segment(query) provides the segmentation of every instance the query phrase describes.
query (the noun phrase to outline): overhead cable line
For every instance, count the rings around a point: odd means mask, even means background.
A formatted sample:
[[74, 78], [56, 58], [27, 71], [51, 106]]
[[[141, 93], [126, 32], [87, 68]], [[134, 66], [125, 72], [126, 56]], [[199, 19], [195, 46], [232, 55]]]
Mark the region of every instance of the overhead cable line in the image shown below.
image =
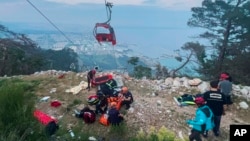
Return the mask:
[[65, 33], [61, 31], [48, 17], [44, 14], [32, 3], [28, 0], [26, 0], [29, 4], [39, 12], [48, 22], [62, 34], [67, 40], [73, 44], [75, 43], [67, 36], [65, 35], [67, 34], [63, 34]]
[[53, 27], [57, 29], [70, 43], [75, 45], [79, 50], [81, 50], [79, 46], [79, 45], [74, 44], [74, 42], [65, 34], [64, 33], [64, 32], [57, 27], [48, 17], [44, 14], [32, 3], [28, 0], [26, 0], [29, 4], [39, 12], [52, 26], [53, 24]]

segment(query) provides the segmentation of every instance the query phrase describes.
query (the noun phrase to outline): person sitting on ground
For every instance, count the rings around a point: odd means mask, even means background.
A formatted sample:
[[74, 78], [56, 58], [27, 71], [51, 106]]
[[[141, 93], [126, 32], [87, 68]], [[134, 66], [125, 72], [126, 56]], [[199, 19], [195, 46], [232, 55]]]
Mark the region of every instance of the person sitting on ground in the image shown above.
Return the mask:
[[111, 125], [118, 125], [124, 120], [123, 115], [118, 111], [116, 105], [117, 107], [117, 103], [115, 102], [111, 102], [110, 107], [110, 109], [108, 111], [108, 120]]
[[126, 86], [123, 86], [120, 93], [122, 93], [118, 96], [120, 97], [122, 101], [121, 106], [126, 105], [126, 109], [129, 109], [130, 107], [130, 105], [133, 101], [133, 96], [131, 92], [130, 92]]
[[87, 79], [88, 85], [86, 89], [88, 89], [90, 92], [90, 87], [91, 83], [93, 80], [94, 78], [95, 80], [95, 76], [97, 69], [98, 71], [98, 67], [93, 68], [95, 69], [90, 70], [87, 74]]
[[98, 89], [97, 94], [99, 100], [97, 104], [96, 103], [96, 108], [95, 112], [96, 114], [100, 113], [103, 114], [107, 111], [108, 105], [108, 101], [106, 96], [99, 90]]
[[200, 134], [206, 131], [213, 129], [214, 125], [213, 120], [213, 114], [211, 110], [205, 103], [205, 101], [203, 97], [196, 97], [195, 100], [195, 102], [198, 107], [196, 110], [195, 118], [192, 120], [187, 120], [187, 125], [188, 123], [191, 127], [192, 126], [191, 134], [189, 136], [189, 140], [192, 141], [202, 141]]

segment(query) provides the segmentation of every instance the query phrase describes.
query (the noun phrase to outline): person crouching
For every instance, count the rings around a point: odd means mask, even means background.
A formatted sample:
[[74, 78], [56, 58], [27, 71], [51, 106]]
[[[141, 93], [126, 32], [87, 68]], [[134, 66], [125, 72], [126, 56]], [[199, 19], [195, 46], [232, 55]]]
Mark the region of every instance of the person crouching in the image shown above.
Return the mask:
[[122, 94], [118, 95], [121, 97], [122, 101], [121, 106], [126, 105], [126, 110], [130, 108], [130, 105], [133, 101], [133, 96], [131, 92], [129, 91], [127, 87], [123, 86], [120, 93]]
[[123, 116], [119, 111], [118, 109], [117, 111], [116, 105], [117, 107], [117, 103], [115, 102], [111, 102], [110, 107], [110, 109], [108, 111], [108, 120], [111, 125], [118, 125], [124, 120]]

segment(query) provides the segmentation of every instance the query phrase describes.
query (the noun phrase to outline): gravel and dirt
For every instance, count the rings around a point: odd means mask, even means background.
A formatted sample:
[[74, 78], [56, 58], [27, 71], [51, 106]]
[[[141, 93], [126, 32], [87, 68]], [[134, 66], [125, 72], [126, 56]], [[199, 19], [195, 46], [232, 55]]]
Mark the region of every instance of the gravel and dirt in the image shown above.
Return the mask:
[[[147, 133], [153, 127], [158, 129], [164, 126], [171, 131], [175, 132], [179, 138], [186, 138], [190, 131], [190, 127], [185, 122], [186, 120], [194, 117], [196, 107], [195, 105], [183, 106], [181, 107], [177, 105], [173, 98], [181, 95], [185, 93], [190, 93], [195, 94], [199, 93], [194, 86], [190, 89], [184, 88], [180, 88], [168, 87], [160, 91], [154, 89], [155, 85], [159, 85], [153, 80], [144, 79], [140, 80], [137, 80], [122, 74], [115, 74], [121, 77], [124, 85], [127, 86], [134, 96], [134, 102], [129, 110], [121, 109], [121, 113], [125, 114], [125, 121], [130, 133], [135, 135], [140, 129]], [[88, 125], [84, 124], [83, 120], [73, 117], [74, 109], [80, 109], [86, 105], [88, 96], [96, 93], [97, 87], [93, 88], [89, 91], [85, 89], [85, 85], [77, 94], [67, 93], [66, 90], [79, 85], [82, 81], [86, 81], [86, 72], [78, 73], [67, 72], [62, 78], [58, 78], [59, 74], [47, 73], [30, 75], [28, 76], [22, 76], [22, 79], [33, 81], [39, 81], [39, 85], [35, 92], [38, 98], [36, 104], [36, 108], [58, 119], [59, 120], [60, 130], [67, 130], [66, 128], [78, 129], [84, 132], [93, 130], [96, 134], [104, 137], [108, 135], [110, 129], [109, 128], [98, 123], [98, 119], [99, 115], [97, 115], [97, 120], [94, 124]], [[216, 137], [211, 133], [209, 133], [209, 137], [203, 140], [212, 141], [225, 141], [229, 140], [229, 128], [231, 124], [250, 124], [250, 111], [248, 108], [247, 110], [239, 108], [238, 103], [244, 99], [234, 97], [234, 103], [222, 118], [221, 125], [221, 137]], [[62, 105], [56, 108], [50, 106], [50, 102], [57, 99]], [[46, 101], [41, 101], [40, 99], [47, 96], [51, 97]], [[79, 129], [80, 125], [82, 129]]]

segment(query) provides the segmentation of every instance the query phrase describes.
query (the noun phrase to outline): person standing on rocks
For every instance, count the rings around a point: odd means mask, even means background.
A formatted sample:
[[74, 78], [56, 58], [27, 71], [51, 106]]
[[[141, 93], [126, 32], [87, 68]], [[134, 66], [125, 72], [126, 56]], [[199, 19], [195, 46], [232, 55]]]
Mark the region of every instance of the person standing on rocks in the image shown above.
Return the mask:
[[93, 68], [95, 69], [90, 70], [87, 74], [87, 79], [88, 85], [86, 89], [88, 89], [90, 92], [90, 87], [91, 83], [95, 77], [96, 72], [98, 69], [98, 67]]
[[229, 74], [227, 73], [222, 73], [220, 76], [218, 87], [218, 88], [222, 94], [223, 93], [225, 95], [226, 103], [227, 110], [228, 110], [230, 105], [233, 104], [231, 97], [232, 93], [232, 80]]
[[[219, 81], [218, 80], [214, 80], [210, 82], [210, 90], [204, 93], [203, 96], [205, 100], [207, 105], [209, 106], [212, 111], [214, 115], [214, 121], [215, 127], [214, 125], [213, 132], [216, 137], [218, 137], [220, 133], [219, 131], [220, 127], [220, 126], [222, 115], [225, 115], [224, 106], [226, 103], [225, 99], [225, 95], [221, 93], [218, 89], [218, 85]], [[207, 132], [202, 135], [205, 137], [207, 137]]]

